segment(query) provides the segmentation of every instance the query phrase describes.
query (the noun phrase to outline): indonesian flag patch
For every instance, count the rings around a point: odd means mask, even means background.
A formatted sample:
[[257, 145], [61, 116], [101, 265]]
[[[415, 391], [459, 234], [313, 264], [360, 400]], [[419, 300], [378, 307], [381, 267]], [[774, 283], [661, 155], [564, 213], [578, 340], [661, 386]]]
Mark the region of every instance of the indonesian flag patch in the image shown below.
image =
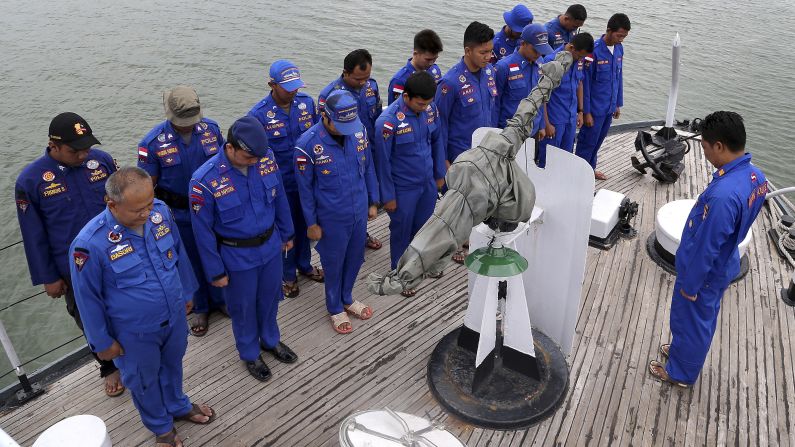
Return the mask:
[[138, 157], [139, 161], [144, 163], [148, 161], [148, 148], [146, 147], [139, 147], [138, 150]]
[[520, 69], [519, 65], [514, 63], [509, 65], [509, 71], [511, 72], [515, 72], [520, 70]]

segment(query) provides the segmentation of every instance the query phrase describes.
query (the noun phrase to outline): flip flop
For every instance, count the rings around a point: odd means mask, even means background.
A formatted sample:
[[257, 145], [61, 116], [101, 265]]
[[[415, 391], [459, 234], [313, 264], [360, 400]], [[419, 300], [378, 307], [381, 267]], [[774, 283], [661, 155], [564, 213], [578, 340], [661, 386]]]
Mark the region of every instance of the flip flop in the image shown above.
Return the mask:
[[658, 351], [662, 357], [663, 357], [667, 360], [668, 359], [670, 355], [669, 353], [671, 344], [663, 344], [659, 346]]
[[172, 428], [170, 432], [160, 435], [156, 436], [155, 443], [156, 441], [156, 445], [161, 444], [167, 445], [169, 447], [179, 447], [183, 445], [182, 441], [177, 435], [176, 428]]
[[670, 378], [665, 369], [664, 365], [660, 362], [656, 360], [651, 360], [648, 365], [648, 370], [651, 375], [660, 381], [669, 383], [682, 388], [690, 388], [690, 385], [676, 381]]
[[427, 277], [433, 279], [438, 279], [443, 277], [444, 276], [444, 272], [443, 270], [435, 274], [428, 274]]
[[[192, 319], [190, 328], [191, 334], [197, 337], [201, 337], [207, 334], [209, 327], [208, 314], [204, 313], [196, 313]], [[197, 329], [201, 327], [202, 329]]]
[[292, 298], [297, 297], [300, 291], [297, 281], [283, 281], [282, 285], [283, 295], [288, 298]]
[[366, 247], [375, 250], [379, 250], [384, 245], [378, 239], [368, 234], [366, 242]]
[[[109, 397], [115, 397], [119, 396], [124, 393], [125, 389], [126, 389], [121, 382], [120, 373], [117, 369], [114, 373], [112, 373], [105, 377], [105, 388], [104, 386], [105, 394]], [[109, 391], [108, 387], [107, 378], [114, 374], [119, 374], [119, 379], [118, 381], [119, 385], [115, 392]]]
[[[192, 407], [190, 411], [186, 414], [182, 416], [176, 417], [175, 420], [185, 421], [190, 422], [194, 424], [201, 425], [205, 425], [209, 424], [215, 420], [216, 413], [209, 405], [201, 404], [210, 409], [211, 414], [212, 415], [208, 416], [201, 411], [201, 406], [192, 402]], [[192, 418], [199, 415], [207, 417], [209, 419], [205, 422], [201, 422], [193, 420]]]
[[596, 180], [607, 180], [608, 178], [605, 174], [600, 171], [595, 171], [594, 174]]
[[313, 281], [321, 283], [325, 282], [324, 281], [324, 273], [323, 269], [318, 268], [314, 266], [310, 272], [300, 272], [301, 275], [308, 278]]
[[[352, 323], [345, 311], [338, 314], [332, 315], [330, 317], [333, 328], [337, 333], [344, 334], [350, 334], [353, 330]], [[342, 324], [348, 323], [349, 329], [342, 329]]]
[[402, 296], [407, 298], [415, 296], [417, 292], [415, 289], [404, 289], [401, 293]]

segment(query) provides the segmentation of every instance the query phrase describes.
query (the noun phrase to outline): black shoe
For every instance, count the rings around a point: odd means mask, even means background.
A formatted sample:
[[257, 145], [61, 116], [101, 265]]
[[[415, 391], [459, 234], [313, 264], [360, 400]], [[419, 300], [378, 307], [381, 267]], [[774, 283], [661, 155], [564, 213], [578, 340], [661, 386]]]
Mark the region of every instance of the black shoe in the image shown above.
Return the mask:
[[262, 347], [264, 351], [271, 353], [277, 360], [283, 363], [295, 363], [298, 359], [298, 355], [283, 343], [279, 342], [275, 347], [271, 349], [267, 348], [263, 345]]
[[268, 366], [265, 364], [260, 356], [254, 361], [245, 361], [246, 366], [250, 374], [255, 378], [260, 381], [264, 382], [270, 379], [272, 376], [271, 372]]

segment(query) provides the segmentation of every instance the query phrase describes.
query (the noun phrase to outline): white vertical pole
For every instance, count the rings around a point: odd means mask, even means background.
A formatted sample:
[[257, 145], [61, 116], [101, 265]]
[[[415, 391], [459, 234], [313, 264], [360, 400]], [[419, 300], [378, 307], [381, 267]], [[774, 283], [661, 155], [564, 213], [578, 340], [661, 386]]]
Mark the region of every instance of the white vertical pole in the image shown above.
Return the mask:
[[672, 128], [674, 124], [674, 118], [676, 106], [679, 87], [680, 67], [680, 55], [681, 43], [679, 33], [677, 32], [672, 44], [672, 75], [667, 108], [665, 127]]

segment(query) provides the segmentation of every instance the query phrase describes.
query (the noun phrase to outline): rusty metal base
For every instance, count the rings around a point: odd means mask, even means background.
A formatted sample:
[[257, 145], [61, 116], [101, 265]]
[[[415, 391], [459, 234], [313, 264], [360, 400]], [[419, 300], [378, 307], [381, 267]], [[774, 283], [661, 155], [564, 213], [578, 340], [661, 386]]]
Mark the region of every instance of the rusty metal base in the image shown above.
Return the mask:
[[503, 367], [501, 357], [494, 356], [494, 367], [489, 378], [473, 393], [472, 384], [475, 374], [475, 353], [458, 346], [458, 337], [461, 327], [444, 336], [431, 355], [428, 366], [428, 380], [430, 389], [437, 401], [448, 411], [460, 419], [478, 426], [495, 429], [514, 429], [525, 428], [553, 415], [565, 397], [568, 389], [568, 367], [561, 349], [549, 337], [533, 328], [534, 344], [541, 380], [537, 380]]

